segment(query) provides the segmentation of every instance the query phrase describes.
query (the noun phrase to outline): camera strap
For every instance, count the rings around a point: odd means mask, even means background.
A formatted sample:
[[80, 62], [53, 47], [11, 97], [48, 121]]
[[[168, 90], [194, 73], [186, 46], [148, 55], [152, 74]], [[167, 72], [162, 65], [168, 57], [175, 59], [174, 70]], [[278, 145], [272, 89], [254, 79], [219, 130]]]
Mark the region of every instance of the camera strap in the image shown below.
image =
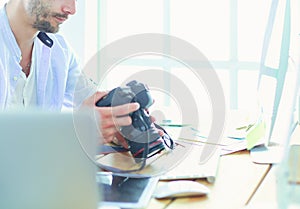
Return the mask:
[[[116, 175], [134, 177], [150, 177], [153, 175], [151, 174], [144, 174], [136, 173], [143, 170], [147, 164], [147, 159], [148, 159], [159, 153], [160, 152], [156, 152], [156, 153], [150, 156], [143, 158], [139, 164], [140, 165], [138, 168], [134, 169], [121, 169], [115, 166], [107, 164], [108, 163], [102, 163], [102, 161], [97, 160], [96, 163], [97, 166], [102, 169], [108, 171], [112, 172]], [[162, 135], [161, 137], [164, 142], [164, 143], [170, 150], [174, 149], [174, 141], [166, 131], [165, 129], [158, 125], [154, 123], [155, 127], [162, 130], [164, 133], [163, 137]], [[122, 149], [118, 151], [116, 150], [110, 153], [111, 154], [115, 154], [119, 152], [124, 152], [124, 150]], [[147, 151], [145, 156], [147, 156], [149, 152], [149, 147], [145, 147], [145, 151], [146, 149]], [[114, 149], [113, 147], [111, 150]], [[146, 145], [149, 146], [149, 144]]]

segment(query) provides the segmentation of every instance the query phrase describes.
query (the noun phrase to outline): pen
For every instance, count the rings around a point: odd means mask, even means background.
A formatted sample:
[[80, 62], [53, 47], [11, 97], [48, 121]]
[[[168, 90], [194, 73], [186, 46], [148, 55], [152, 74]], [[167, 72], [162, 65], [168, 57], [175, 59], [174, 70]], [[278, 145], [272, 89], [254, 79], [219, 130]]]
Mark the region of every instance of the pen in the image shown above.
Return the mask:
[[247, 131], [253, 126], [255, 125], [253, 124], [249, 124], [249, 125], [236, 128], [236, 130], [238, 130], [247, 129], [244, 131]]
[[118, 187], [121, 187], [123, 183], [124, 184], [128, 179], [129, 181], [129, 177], [125, 177], [122, 181], [118, 183]]
[[225, 145], [218, 143], [214, 143], [203, 141], [197, 140], [195, 139], [181, 138], [182, 137], [178, 138], [179, 140], [192, 142], [196, 142], [206, 144], [208, 144], [220, 146], [225, 146]]
[[171, 127], [185, 127], [190, 125], [188, 124], [160, 124], [160, 126]]

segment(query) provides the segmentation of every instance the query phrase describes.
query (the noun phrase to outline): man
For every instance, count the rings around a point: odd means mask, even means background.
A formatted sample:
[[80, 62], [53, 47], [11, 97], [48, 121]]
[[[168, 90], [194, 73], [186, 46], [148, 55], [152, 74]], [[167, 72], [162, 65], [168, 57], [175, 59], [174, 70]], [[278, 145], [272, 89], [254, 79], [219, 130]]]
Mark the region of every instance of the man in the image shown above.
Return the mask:
[[[135, 103], [109, 108], [105, 107], [96, 107], [95, 103], [107, 93], [101, 92], [96, 92], [95, 88], [88, 79], [81, 74], [78, 62], [74, 54], [70, 49], [65, 41], [61, 36], [57, 34], [60, 25], [76, 12], [76, 0], [9, 0], [7, 4], [0, 11], [0, 106], [0, 110], [4, 110], [17, 107], [36, 107], [51, 110], [59, 111], [64, 107], [76, 107], [84, 105], [91, 106], [99, 113], [101, 120], [100, 128], [105, 142], [109, 142], [113, 140], [118, 133], [117, 126], [131, 125], [131, 118], [125, 115], [138, 109], [139, 105]], [[126, 146], [124, 139], [118, 136], [124, 146]], [[80, 93], [75, 95], [75, 90]]]

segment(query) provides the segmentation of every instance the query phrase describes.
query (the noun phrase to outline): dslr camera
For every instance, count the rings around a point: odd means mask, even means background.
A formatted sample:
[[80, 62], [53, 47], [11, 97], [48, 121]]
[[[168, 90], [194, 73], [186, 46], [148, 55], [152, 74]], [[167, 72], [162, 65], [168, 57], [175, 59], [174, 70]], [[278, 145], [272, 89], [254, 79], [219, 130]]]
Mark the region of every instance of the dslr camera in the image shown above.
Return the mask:
[[[118, 87], [110, 91], [107, 95], [96, 102], [96, 106], [105, 107], [116, 106], [135, 102], [139, 103], [140, 107], [139, 109], [129, 114], [132, 120], [132, 124], [128, 126], [124, 126], [120, 127], [120, 132], [127, 142], [129, 146], [129, 150], [134, 158], [136, 162], [140, 162], [144, 159], [148, 158], [164, 150], [173, 148], [173, 142], [171, 138], [166, 133], [161, 137], [158, 132], [156, 128], [158, 125], [153, 123], [150, 118], [149, 114], [147, 110], [153, 103], [153, 100], [150, 94], [147, 86], [134, 80], [126, 84], [126, 87]], [[166, 143], [166, 140], [169, 140], [169, 143]], [[167, 136], [167, 139], [163, 138]]]

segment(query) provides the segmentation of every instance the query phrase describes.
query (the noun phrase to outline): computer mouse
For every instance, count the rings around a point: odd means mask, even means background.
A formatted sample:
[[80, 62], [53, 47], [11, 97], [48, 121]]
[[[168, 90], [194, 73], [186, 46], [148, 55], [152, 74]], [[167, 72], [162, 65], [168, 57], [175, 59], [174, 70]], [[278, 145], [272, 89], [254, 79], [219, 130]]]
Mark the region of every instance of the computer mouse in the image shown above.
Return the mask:
[[175, 180], [177, 181], [164, 182], [156, 188], [155, 192], [154, 193], [154, 197], [158, 199], [167, 198], [180, 197], [184, 197], [201, 196], [209, 194], [210, 190], [209, 188], [202, 184], [198, 182], [189, 180]]

